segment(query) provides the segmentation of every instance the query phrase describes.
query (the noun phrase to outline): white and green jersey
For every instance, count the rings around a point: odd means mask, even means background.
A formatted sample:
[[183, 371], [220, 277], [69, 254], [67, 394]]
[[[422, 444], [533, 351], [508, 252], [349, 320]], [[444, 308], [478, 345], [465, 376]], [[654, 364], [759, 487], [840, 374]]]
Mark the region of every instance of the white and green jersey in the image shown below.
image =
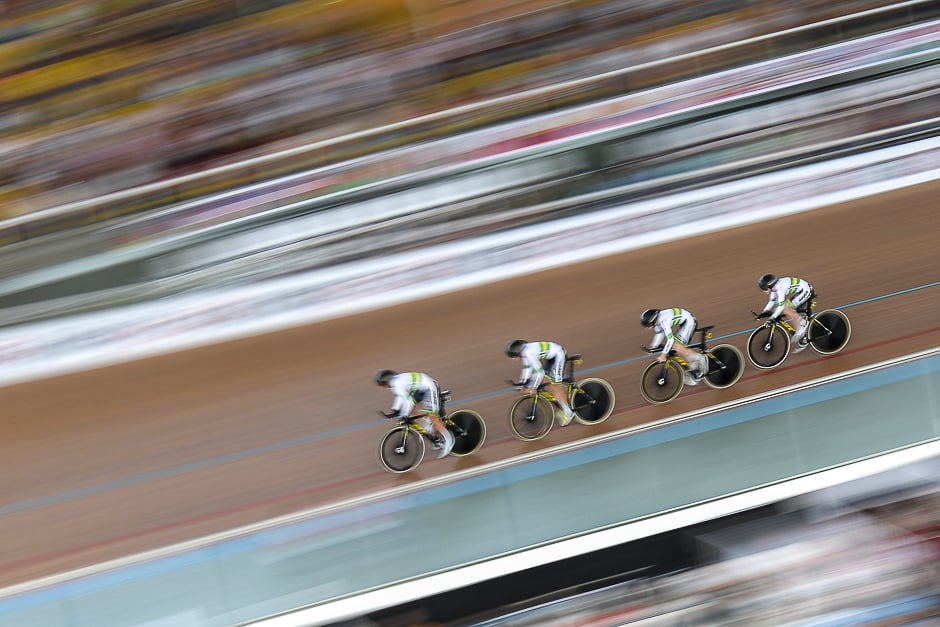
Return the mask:
[[427, 374], [418, 372], [406, 372], [395, 375], [389, 381], [389, 387], [394, 395], [392, 410], [402, 416], [409, 416], [417, 403], [421, 403], [424, 411], [436, 414], [440, 413], [439, 387], [437, 382]]
[[521, 351], [522, 371], [520, 380], [527, 387], [538, 387], [542, 382], [546, 374], [552, 383], [559, 383], [563, 380], [566, 355], [565, 349], [558, 343], [547, 341], [527, 342]]
[[677, 341], [684, 345], [688, 344], [697, 325], [696, 319], [692, 313], [682, 308], [660, 309], [654, 324], [654, 335], [651, 346], [656, 347], [662, 344], [662, 353], [668, 355]]
[[795, 277], [780, 277], [769, 290], [769, 299], [762, 313], [770, 313], [770, 319], [776, 320], [783, 311], [785, 304], [789, 301], [794, 309], [805, 303], [813, 292], [813, 288], [806, 280]]

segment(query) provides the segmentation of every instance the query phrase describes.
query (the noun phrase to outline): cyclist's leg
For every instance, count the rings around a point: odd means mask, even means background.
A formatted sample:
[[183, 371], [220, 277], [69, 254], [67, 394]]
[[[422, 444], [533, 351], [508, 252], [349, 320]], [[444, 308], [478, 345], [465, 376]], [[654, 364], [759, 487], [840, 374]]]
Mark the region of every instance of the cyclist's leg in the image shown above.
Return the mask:
[[427, 412], [425, 415], [432, 428], [428, 430], [436, 435], [436, 441], [433, 447], [439, 451], [438, 458], [444, 457], [449, 454], [455, 442], [454, 435], [444, 425], [440, 414]]
[[707, 372], [707, 357], [703, 365], [701, 358], [705, 356], [696, 351], [676, 342], [674, 345], [674, 352], [687, 363], [685, 378], [686, 383], [690, 385], [696, 385]]
[[566, 398], [567, 394], [565, 386], [561, 383], [556, 383], [554, 382], [547, 385], [546, 388], [555, 398], [564, 415], [564, 419], [560, 421], [561, 426], [567, 426], [573, 418], [573, 411], [568, 403]]
[[547, 366], [545, 374], [549, 381], [547, 388], [550, 393], [554, 396], [559, 405], [562, 409], [565, 416], [562, 426], [565, 426], [570, 423], [573, 413], [567, 401], [567, 389], [563, 386], [564, 372], [564, 368], [566, 361], [566, 356], [564, 353], [555, 357]]
[[793, 340], [797, 343], [796, 352], [806, 347], [806, 343], [802, 341], [806, 333], [808, 327], [807, 320], [797, 311], [801, 306], [806, 303], [811, 294], [811, 290], [801, 290], [792, 295], [784, 304], [784, 309], [783, 314], [795, 330]]
[[805, 349], [808, 344], [805, 339], [808, 326], [807, 320], [796, 311], [798, 304], [794, 305], [793, 301], [788, 300], [785, 304], [783, 312], [783, 316], [790, 324], [795, 331], [792, 336], [793, 352], [798, 353]]
[[435, 444], [441, 452], [440, 457], [446, 456], [450, 451], [454, 443], [454, 437], [446, 428], [443, 423], [440, 412], [440, 392], [436, 387], [427, 390], [422, 400], [422, 410], [426, 419], [430, 422], [431, 428], [429, 431], [436, 433], [438, 442]]
[[676, 351], [689, 365], [690, 372], [696, 381], [700, 380], [708, 371], [708, 360], [705, 355], [688, 347], [697, 325], [695, 319], [688, 321], [679, 328], [676, 333], [676, 341], [674, 345]]

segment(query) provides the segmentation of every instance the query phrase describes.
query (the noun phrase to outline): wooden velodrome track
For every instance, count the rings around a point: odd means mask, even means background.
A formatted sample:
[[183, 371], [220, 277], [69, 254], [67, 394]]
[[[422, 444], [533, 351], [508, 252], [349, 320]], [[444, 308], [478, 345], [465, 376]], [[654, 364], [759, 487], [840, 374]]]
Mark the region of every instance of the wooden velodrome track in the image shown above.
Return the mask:
[[[288, 513], [337, 502], [603, 432], [607, 432], [940, 345], [940, 286], [900, 293], [940, 280], [940, 213], [935, 205], [940, 185], [935, 183], [795, 216], [633, 252], [383, 310], [174, 355], [0, 389], [4, 417], [0, 451], [0, 587]], [[764, 297], [756, 287], [757, 276], [767, 271], [808, 277], [817, 288], [819, 309], [858, 303], [845, 309], [853, 324], [853, 338], [845, 352], [825, 359], [808, 350], [768, 373], [748, 365], [743, 379], [731, 390], [688, 388], [669, 406], [651, 406], [640, 399], [638, 375], [645, 362], [637, 346], [651, 337], [638, 323], [639, 311], [649, 306], [685, 306], [720, 336], [745, 331], [755, 324], [748, 310], [763, 307]], [[502, 356], [504, 342], [513, 337], [556, 340], [584, 356], [583, 368], [612, 382], [618, 397], [614, 415], [604, 425], [557, 427], [543, 441], [525, 444], [510, 437], [505, 414], [514, 394], [502, 381], [518, 376], [517, 364]], [[480, 452], [468, 458], [428, 459], [413, 473], [395, 476], [380, 469], [376, 455], [377, 442], [388, 427], [374, 412], [389, 405], [390, 395], [372, 384], [373, 371], [382, 367], [426, 370], [454, 393], [452, 408], [473, 407], [487, 419], [488, 437]], [[746, 335], [738, 334], [728, 340], [743, 349]]]

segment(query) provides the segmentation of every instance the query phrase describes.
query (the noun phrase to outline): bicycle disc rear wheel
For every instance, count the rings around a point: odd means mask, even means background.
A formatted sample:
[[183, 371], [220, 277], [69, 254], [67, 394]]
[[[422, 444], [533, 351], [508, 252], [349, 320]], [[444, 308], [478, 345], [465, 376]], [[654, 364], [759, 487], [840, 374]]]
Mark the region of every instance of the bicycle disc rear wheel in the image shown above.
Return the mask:
[[605, 380], [598, 378], [589, 378], [583, 380], [571, 387], [569, 402], [577, 421], [586, 425], [598, 424], [606, 420], [613, 412], [615, 401], [615, 395], [612, 386]]
[[450, 414], [445, 425], [454, 436], [455, 442], [450, 454], [457, 456], [465, 456], [473, 453], [481, 447], [486, 435], [485, 423], [479, 414], [470, 410], [459, 410]]
[[709, 352], [709, 371], [705, 378], [706, 384], [714, 388], [722, 389], [732, 386], [741, 378], [744, 368], [744, 357], [741, 351], [733, 345], [723, 344], [714, 347]]
[[841, 311], [832, 309], [823, 311], [815, 315], [809, 323], [809, 328], [807, 335], [811, 348], [819, 354], [827, 355], [839, 352], [846, 346], [851, 335], [851, 325], [846, 315]]
[[671, 359], [663, 363], [654, 361], [645, 368], [641, 376], [641, 394], [649, 403], [658, 404], [669, 402], [679, 395], [684, 385], [684, 373], [682, 368]]
[[514, 436], [523, 441], [530, 441], [537, 440], [545, 436], [551, 429], [554, 423], [554, 406], [542, 397], [525, 396], [518, 399], [512, 404], [509, 414], [509, 423], [510, 429]]
[[771, 325], [763, 325], [757, 328], [750, 334], [747, 345], [747, 354], [753, 365], [761, 369], [773, 369], [785, 360], [790, 350], [791, 342], [789, 333], [778, 324]]
[[379, 458], [384, 468], [393, 473], [403, 473], [412, 470], [418, 466], [424, 457], [426, 445], [423, 437], [417, 432], [407, 426], [399, 426], [390, 430], [382, 439], [379, 446]]

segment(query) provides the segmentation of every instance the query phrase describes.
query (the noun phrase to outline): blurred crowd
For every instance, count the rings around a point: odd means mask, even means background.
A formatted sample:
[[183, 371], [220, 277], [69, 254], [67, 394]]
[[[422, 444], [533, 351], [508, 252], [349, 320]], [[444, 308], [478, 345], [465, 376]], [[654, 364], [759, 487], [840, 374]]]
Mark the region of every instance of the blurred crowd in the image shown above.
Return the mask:
[[632, 581], [531, 610], [480, 623], [486, 627], [536, 625], [664, 625], [679, 626], [720, 625], [724, 627], [830, 627], [908, 625], [936, 625], [940, 619], [940, 491], [821, 521], [782, 534], [768, 522], [768, 535], [779, 535], [773, 545], [751, 550], [747, 555], [721, 556], [712, 564], [675, 574]]
[[109, 0], [0, 0], [0, 220], [187, 174], [528, 89], [658, 60], [885, 4], [877, 0], [775, 2], [771, 0], [471, 0], [444, 2], [436, 0]]

